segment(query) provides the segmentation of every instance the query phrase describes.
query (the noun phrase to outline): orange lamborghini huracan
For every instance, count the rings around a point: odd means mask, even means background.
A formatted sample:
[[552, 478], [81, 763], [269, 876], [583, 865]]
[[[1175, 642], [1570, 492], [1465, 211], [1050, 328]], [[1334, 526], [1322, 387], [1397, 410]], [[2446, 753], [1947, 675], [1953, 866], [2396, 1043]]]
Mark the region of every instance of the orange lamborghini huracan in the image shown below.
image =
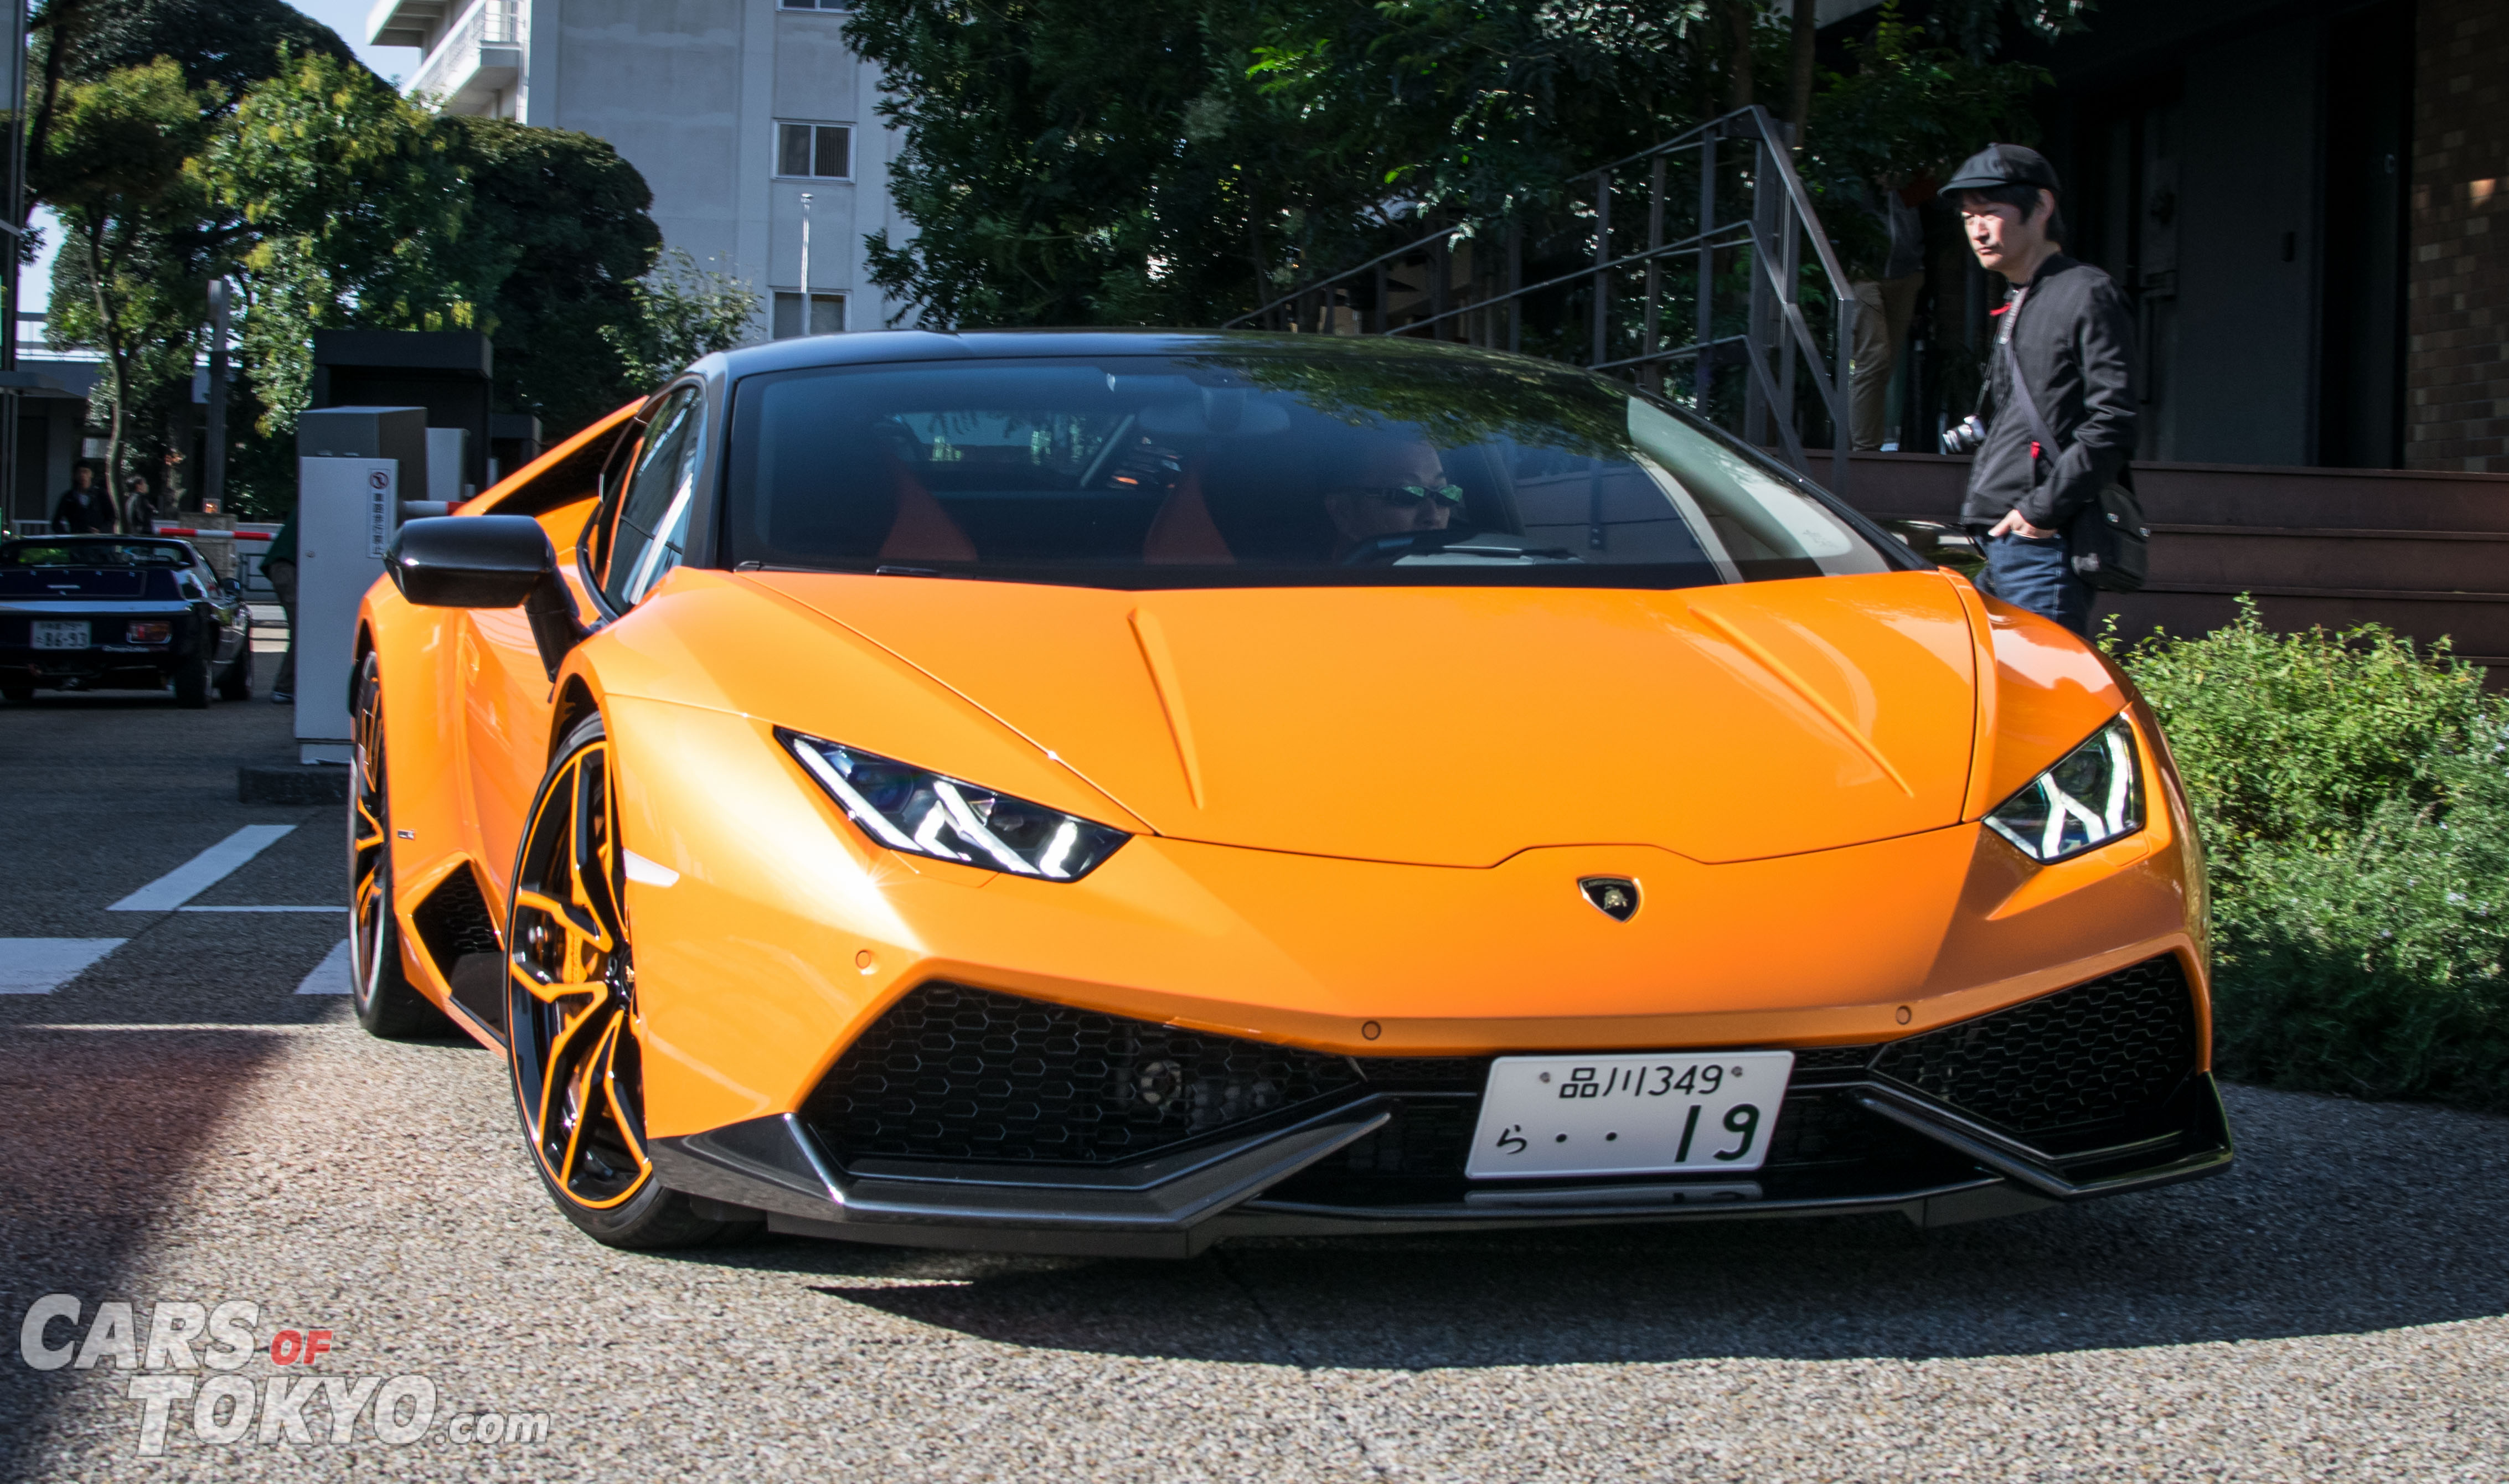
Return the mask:
[[506, 1054], [524, 1140], [557, 1205], [593, 1238], [625, 1247], [693, 1243], [757, 1227], [881, 1243], [1185, 1255], [1228, 1235], [1366, 1233], [1891, 1210], [1936, 1225], [2217, 1173], [2232, 1156], [2210, 1062], [2204, 879], [2184, 798], [2153, 718], [2119, 673], [2068, 633], [1990, 598], [1750, 449], [1645, 392], [1559, 364], [1422, 343], [1209, 333], [897, 333], [800, 340], [714, 356], [446, 517], [405, 523], [358, 619], [351, 851], [361, 1022], [385, 1036], [454, 1024]]

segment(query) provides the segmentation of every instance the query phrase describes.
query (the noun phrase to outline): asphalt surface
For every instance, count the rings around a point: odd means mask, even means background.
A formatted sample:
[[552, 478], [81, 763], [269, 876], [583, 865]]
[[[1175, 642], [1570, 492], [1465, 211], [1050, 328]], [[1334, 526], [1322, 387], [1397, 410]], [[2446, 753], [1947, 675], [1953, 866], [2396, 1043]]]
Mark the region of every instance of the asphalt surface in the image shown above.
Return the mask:
[[[288, 759], [287, 712], [259, 701], [188, 714], [154, 696], [53, 696], [0, 711], [0, 985], [39, 979], [49, 941], [122, 942], [48, 992], [0, 994], [0, 1347], [44, 1295], [67, 1294], [80, 1313], [0, 1353], [0, 1478], [339, 1476], [1265, 1480], [2501, 1479], [2509, 1458], [2509, 1120], [2232, 1089], [2239, 1168], [2204, 1184], [1929, 1234], [1882, 1220], [1227, 1246], [1186, 1264], [986, 1258], [776, 1239], [702, 1255], [622, 1255], [588, 1243], [551, 1208], [525, 1161], [498, 1059], [467, 1043], [387, 1044], [359, 1033], [320, 965], [344, 933], [344, 913], [107, 909], [248, 825], [295, 827], [182, 906], [335, 906], [343, 900], [338, 810], [237, 805], [235, 766]], [[250, 1361], [231, 1373], [143, 1353], [186, 1304], [249, 1303]], [[315, 1378], [399, 1388], [393, 1422], [426, 1428], [406, 1443], [379, 1437], [369, 1410], [334, 1444], [323, 1398], [271, 1412], [270, 1391], [315, 1393]], [[197, 1417], [200, 1397], [250, 1385], [255, 1406], [232, 1444], [203, 1440], [238, 1416], [232, 1396]], [[319, 1328], [328, 1354], [281, 1367], [265, 1347]], [[133, 1369], [121, 1368], [111, 1303], [131, 1304]], [[191, 1392], [165, 1400], [157, 1457], [144, 1428], [148, 1391]]]

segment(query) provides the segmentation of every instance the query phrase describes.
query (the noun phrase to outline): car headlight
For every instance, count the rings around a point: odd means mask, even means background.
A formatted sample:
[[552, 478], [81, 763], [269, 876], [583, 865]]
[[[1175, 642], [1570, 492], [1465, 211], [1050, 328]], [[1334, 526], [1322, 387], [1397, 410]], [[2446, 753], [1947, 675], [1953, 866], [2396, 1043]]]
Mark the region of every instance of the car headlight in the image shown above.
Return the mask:
[[776, 734], [856, 825], [890, 849], [1017, 874], [1056, 880], [1077, 880], [1101, 864], [1131, 836], [1124, 832], [874, 754], [778, 728]]
[[2059, 862], [2131, 834], [2143, 827], [2143, 797], [2131, 725], [2119, 715], [1988, 815], [1985, 822], [2011, 844], [2041, 863]]

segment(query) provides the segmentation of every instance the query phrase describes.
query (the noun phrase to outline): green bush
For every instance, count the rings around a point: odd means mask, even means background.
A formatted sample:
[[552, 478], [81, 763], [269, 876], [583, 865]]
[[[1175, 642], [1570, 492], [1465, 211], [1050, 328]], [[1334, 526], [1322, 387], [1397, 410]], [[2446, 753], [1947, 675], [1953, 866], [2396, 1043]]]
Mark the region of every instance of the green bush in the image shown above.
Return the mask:
[[2379, 1097], [2416, 1097], [2509, 1110], [2509, 703], [2484, 693], [2481, 668], [2454, 659], [2444, 642], [2425, 650], [2375, 624], [2340, 633], [2271, 634], [2244, 599], [2237, 622], [2198, 639], [2153, 636], [2118, 653], [2161, 719], [2196, 813], [2214, 887], [2217, 1066], [2227, 1075], [2266, 1085]]

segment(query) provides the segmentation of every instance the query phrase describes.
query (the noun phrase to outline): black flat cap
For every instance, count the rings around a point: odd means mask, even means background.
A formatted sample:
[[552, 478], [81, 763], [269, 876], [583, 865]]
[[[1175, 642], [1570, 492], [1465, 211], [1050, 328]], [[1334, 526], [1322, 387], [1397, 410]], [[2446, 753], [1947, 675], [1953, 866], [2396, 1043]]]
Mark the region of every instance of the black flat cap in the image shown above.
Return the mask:
[[1994, 143], [1966, 160], [1940, 189], [1947, 193], [1968, 190], [1988, 190], [2009, 185], [2041, 187], [2053, 191], [2061, 190], [2056, 172], [2041, 154], [2028, 147], [2013, 144]]

